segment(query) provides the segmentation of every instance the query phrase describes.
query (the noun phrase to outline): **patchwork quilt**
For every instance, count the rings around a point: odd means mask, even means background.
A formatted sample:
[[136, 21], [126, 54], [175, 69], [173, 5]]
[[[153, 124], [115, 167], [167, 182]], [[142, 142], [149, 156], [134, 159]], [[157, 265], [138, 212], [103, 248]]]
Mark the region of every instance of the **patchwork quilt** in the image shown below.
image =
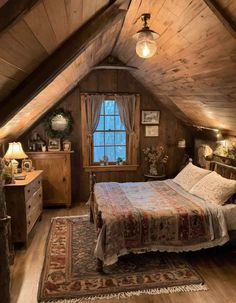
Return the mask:
[[102, 211], [102, 215], [104, 223], [98, 237], [95, 253], [96, 257], [104, 261], [104, 264], [109, 265], [115, 263], [119, 256], [130, 253], [140, 253], [150, 251], [159, 251], [178, 252], [194, 250], [211, 247], [218, 245], [222, 245], [229, 240], [226, 224], [221, 207], [209, 202], [207, 202], [185, 191], [171, 180], [163, 181], [141, 182], [129, 183], [117, 183], [113, 182], [99, 183], [95, 184], [95, 198], [97, 210]]

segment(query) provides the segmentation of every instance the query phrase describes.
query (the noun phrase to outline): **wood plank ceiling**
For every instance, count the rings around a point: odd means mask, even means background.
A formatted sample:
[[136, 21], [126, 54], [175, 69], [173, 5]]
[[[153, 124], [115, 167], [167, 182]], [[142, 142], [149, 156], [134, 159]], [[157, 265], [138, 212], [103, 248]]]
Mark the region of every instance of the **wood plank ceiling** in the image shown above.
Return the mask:
[[[182, 120], [198, 125], [226, 129], [236, 134], [236, 40], [209, 7], [204, 0], [158, 0], [142, 1], [138, 0], [132, 2], [129, 10], [117, 44], [113, 54], [128, 65], [137, 66], [138, 70], [131, 73], [153, 92], [161, 101], [178, 115]], [[135, 56], [135, 42], [131, 36], [142, 27], [138, 17], [145, 12], [151, 12], [151, 28], [160, 34], [157, 53], [154, 57], [145, 60]], [[217, 0], [218, 3], [236, 25], [236, 0]]]
[[[95, 40], [65, 69], [48, 85], [0, 129], [0, 141], [13, 138], [24, 131], [52, 106], [82, 78], [89, 72], [91, 67], [101, 61], [111, 53], [128, 65], [136, 66], [139, 70], [131, 72], [141, 82], [181, 119], [188, 123], [229, 130], [232, 134], [236, 134], [236, 40], [206, 3], [211, 0], [132, 0], [123, 25], [121, 20]], [[88, 20], [103, 7], [115, 1], [101, 0], [93, 0], [93, 3], [85, 0], [39, 0], [33, 8], [0, 34], [0, 108], [9, 102], [8, 96], [25, 79], [47, 58], [52, 54], [76, 31]], [[147, 60], [139, 58], [135, 53], [135, 42], [131, 36], [142, 26], [139, 16], [146, 11], [151, 13], [151, 28], [161, 35], [158, 41], [158, 50], [155, 56]], [[236, 0], [214, 0], [231, 23], [235, 26], [236, 20]]]

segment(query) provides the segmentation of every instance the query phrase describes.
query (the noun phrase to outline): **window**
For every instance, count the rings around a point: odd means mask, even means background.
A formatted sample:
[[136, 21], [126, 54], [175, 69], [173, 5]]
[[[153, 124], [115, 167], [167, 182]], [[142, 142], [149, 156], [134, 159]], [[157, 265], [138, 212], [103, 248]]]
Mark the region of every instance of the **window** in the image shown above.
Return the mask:
[[[108, 94], [81, 94], [81, 120], [82, 142], [82, 156], [83, 166], [86, 170], [92, 172], [95, 168], [97, 171], [136, 170], [138, 166], [139, 144], [140, 122], [140, 99], [139, 95], [129, 94], [116, 95]], [[107, 155], [110, 165], [106, 166], [99, 165], [100, 160]], [[129, 124], [125, 119], [125, 126], [121, 121], [120, 114], [126, 118], [130, 116], [130, 112], [132, 117]], [[114, 165], [118, 157], [122, 158], [124, 165]], [[133, 130], [130, 130], [132, 124]], [[128, 106], [126, 102], [130, 102]]]
[[127, 156], [126, 155], [126, 144], [127, 142], [125, 126], [121, 121], [118, 108], [117, 102], [114, 100], [104, 100], [102, 104], [98, 125], [93, 135], [93, 162], [98, 163], [104, 156], [108, 157], [109, 162], [116, 162], [118, 157], [125, 161]]

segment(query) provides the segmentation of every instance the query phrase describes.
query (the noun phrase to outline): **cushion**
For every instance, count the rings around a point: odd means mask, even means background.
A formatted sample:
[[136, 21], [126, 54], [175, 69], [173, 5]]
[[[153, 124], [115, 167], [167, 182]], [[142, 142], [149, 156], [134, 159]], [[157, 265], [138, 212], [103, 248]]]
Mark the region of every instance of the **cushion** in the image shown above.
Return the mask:
[[211, 172], [211, 173], [207, 175], [203, 178], [196, 184], [194, 185], [190, 191], [190, 193], [195, 195], [207, 201], [215, 203], [219, 205], [223, 205], [236, 191], [236, 180], [230, 180], [225, 178], [221, 176], [215, 172]]
[[212, 172], [211, 171], [204, 169], [200, 168], [196, 166], [191, 163], [189, 163], [185, 168], [181, 170], [179, 174], [173, 179], [174, 182], [181, 186], [181, 187], [187, 191], [188, 191], [201, 179], [208, 174]]

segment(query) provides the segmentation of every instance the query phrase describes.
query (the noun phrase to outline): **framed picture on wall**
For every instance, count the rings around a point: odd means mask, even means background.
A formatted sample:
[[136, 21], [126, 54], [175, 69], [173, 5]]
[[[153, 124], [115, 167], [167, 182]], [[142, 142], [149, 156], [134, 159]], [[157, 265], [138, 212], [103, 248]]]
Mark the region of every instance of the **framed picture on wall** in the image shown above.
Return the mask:
[[158, 125], [148, 126], [146, 124], [145, 129], [145, 137], [158, 137], [159, 135], [159, 127]]
[[60, 139], [56, 138], [50, 138], [49, 140], [48, 147], [48, 151], [60, 151], [61, 149], [61, 143]]
[[160, 118], [160, 111], [150, 111], [142, 110], [142, 116], [141, 123], [144, 124], [159, 124]]

